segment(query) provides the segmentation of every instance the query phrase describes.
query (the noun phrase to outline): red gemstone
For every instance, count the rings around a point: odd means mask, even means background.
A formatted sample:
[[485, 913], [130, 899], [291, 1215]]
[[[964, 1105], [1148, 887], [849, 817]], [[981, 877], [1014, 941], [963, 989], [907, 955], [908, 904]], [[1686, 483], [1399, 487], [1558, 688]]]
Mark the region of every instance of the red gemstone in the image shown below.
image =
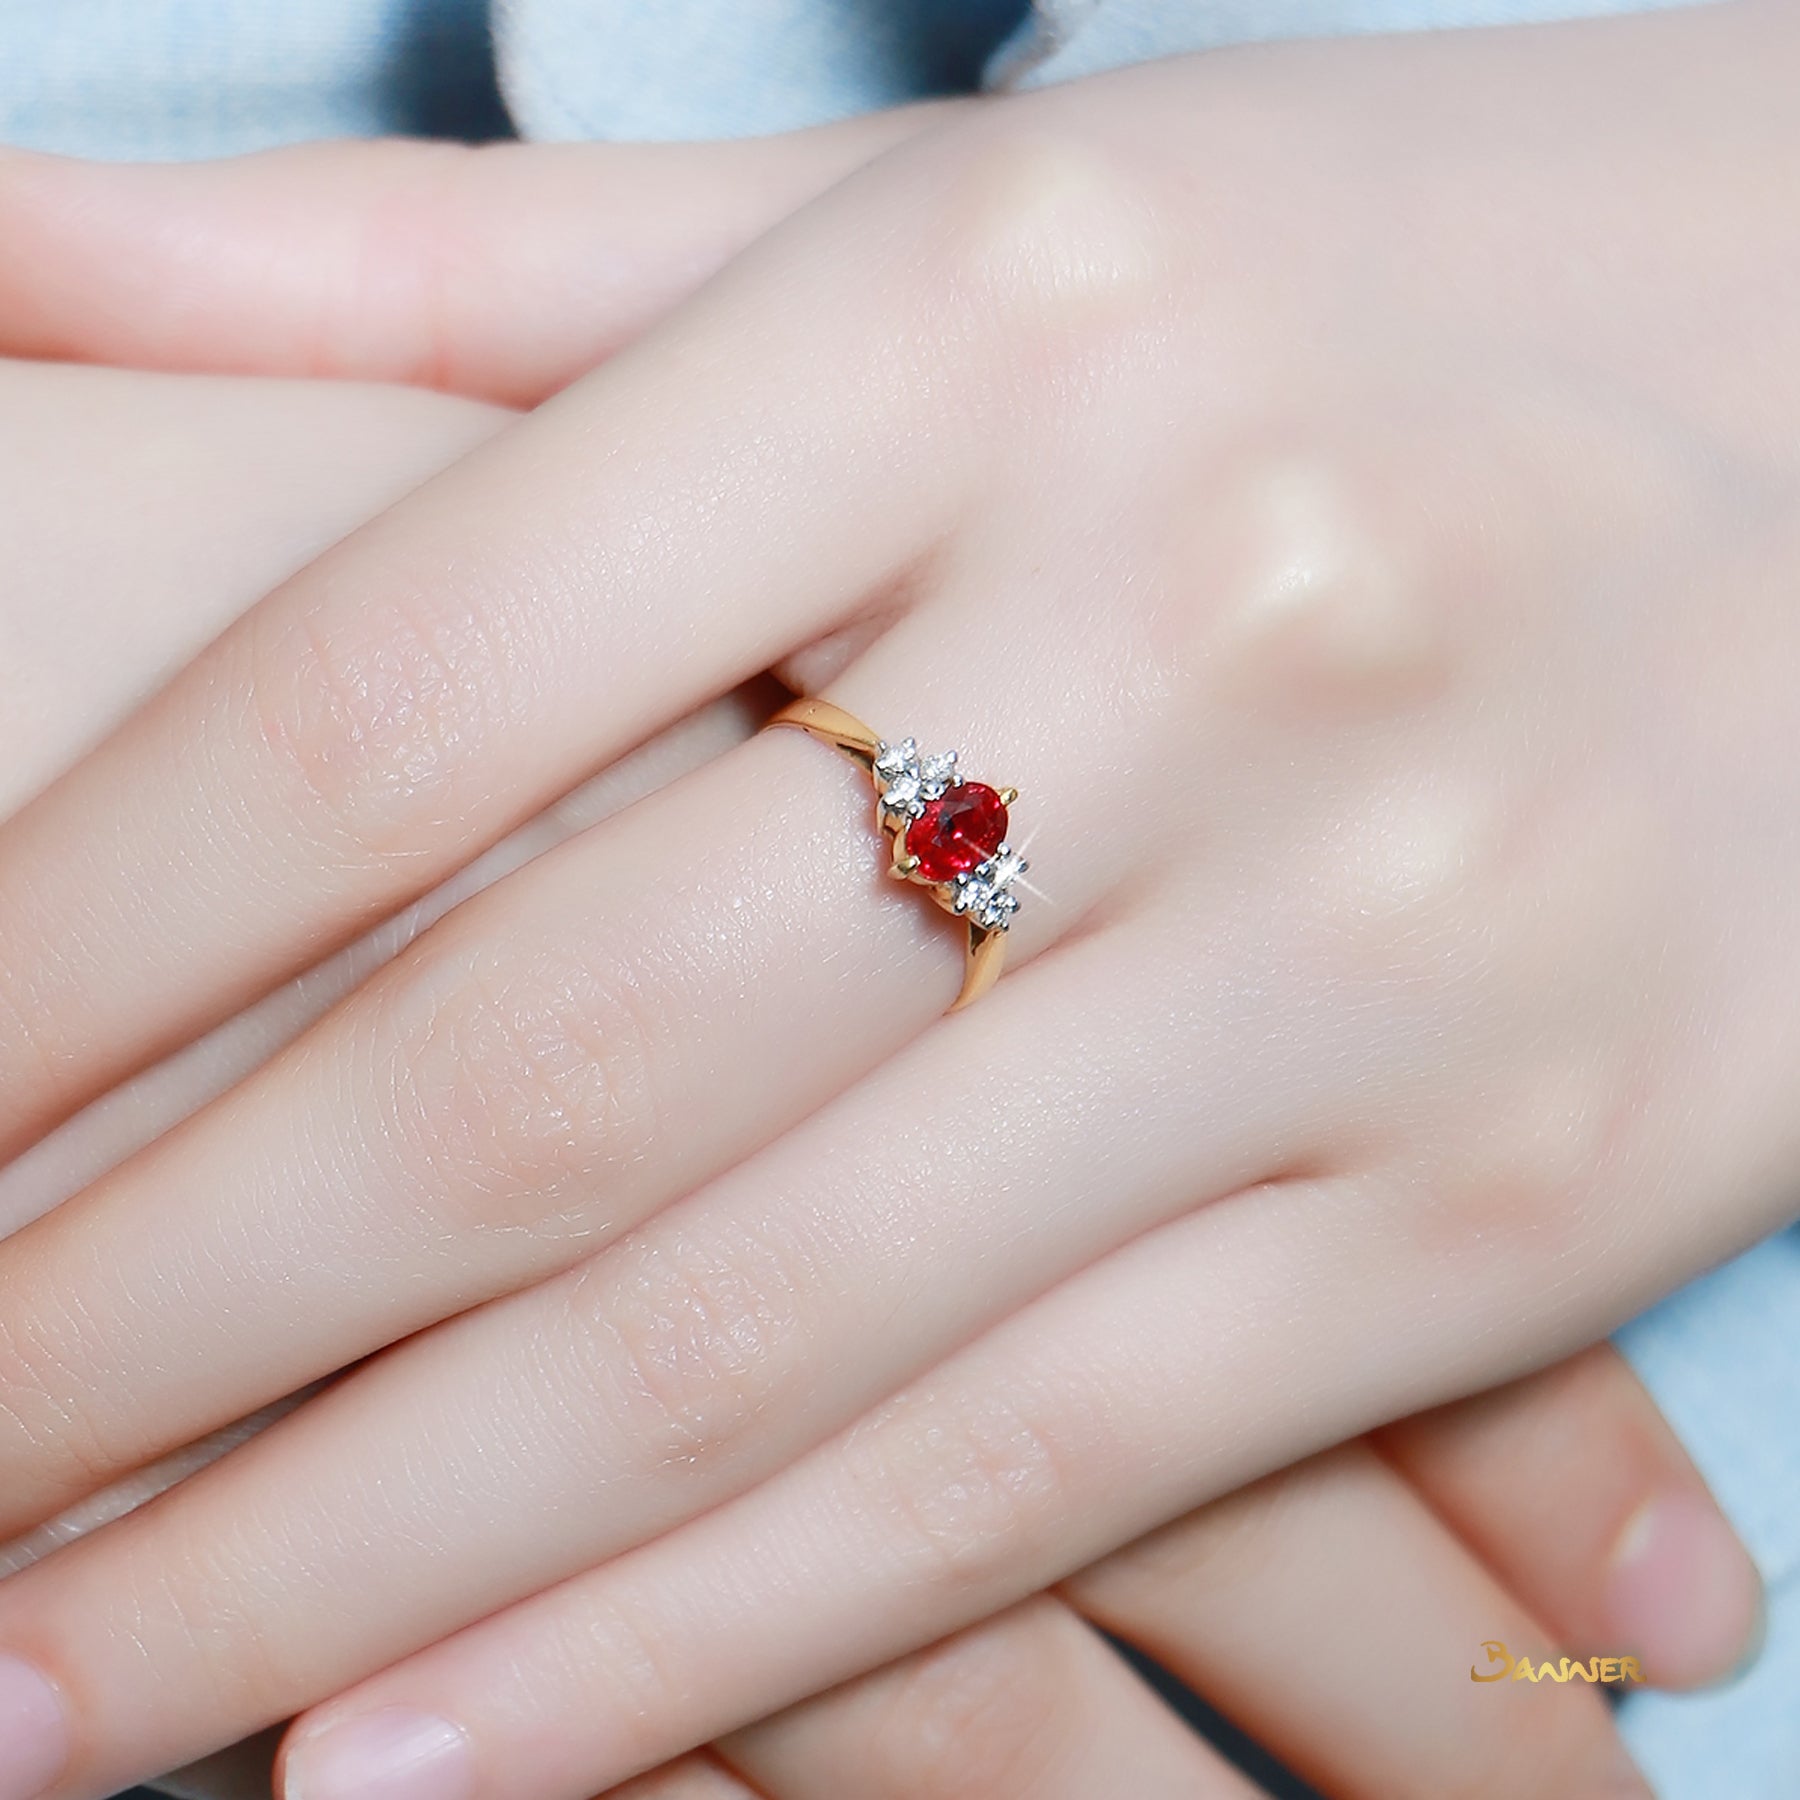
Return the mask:
[[938, 799], [927, 803], [924, 812], [908, 828], [904, 844], [908, 854], [919, 859], [918, 876], [931, 883], [943, 883], [978, 866], [998, 849], [1007, 832], [1008, 814], [998, 792], [987, 785], [965, 782], [949, 789]]

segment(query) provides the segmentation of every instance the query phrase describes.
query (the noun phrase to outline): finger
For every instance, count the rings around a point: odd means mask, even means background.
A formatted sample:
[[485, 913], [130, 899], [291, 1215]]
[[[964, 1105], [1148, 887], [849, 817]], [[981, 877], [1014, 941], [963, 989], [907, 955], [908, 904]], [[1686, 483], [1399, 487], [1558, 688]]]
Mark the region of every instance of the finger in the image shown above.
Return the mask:
[[18, 151], [0, 152], [0, 237], [11, 251], [0, 275], [0, 348], [5, 354], [177, 371], [323, 377], [414, 383], [516, 404], [532, 404], [601, 361], [700, 284], [754, 237], [866, 161], [942, 115], [926, 105], [776, 137], [719, 145], [464, 146], [398, 141], [304, 145], [206, 164], [108, 165]]
[[1082, 1800], [1252, 1800], [1256, 1791], [1156, 1697], [1105, 1642], [1058, 1602], [1041, 1598], [721, 1742], [717, 1754], [783, 1800]]
[[[1211, 1142], [1222, 1187], [1265, 1162], [1271, 1119], [1293, 1120], [1261, 1068], [1220, 1032], [1210, 1060], [1169, 1059], [1143, 1040], [1138, 981], [1170, 1000], [1149, 936], [1134, 922], [1128, 958], [1103, 934], [1028, 966], [936, 1043], [928, 1037], [760, 1155], [586, 1265], [397, 1347], [184, 1488], [0, 1587], [0, 1642], [28, 1629], [38, 1658], [64, 1671], [86, 1767], [118, 1785], [137, 1758], [166, 1764], [298, 1707], [482, 1614], [676, 1525], [768, 1475], [1013, 1306], [1194, 1197], [1169, 1154], [1193, 1167], [1193, 1139]], [[1067, 1104], [1069, 1062], [1047, 1055], [981, 1087], [1017, 1041], [1071, 1045], [1074, 1021], [1112, 1021], [1080, 1051], [1086, 1105]], [[926, 1095], [982, 1093], [981, 1106], [918, 1119], [933, 1178], [894, 1154], [896, 1123]], [[997, 1129], [1010, 1147], [1000, 1165], [979, 1153]]]
[[[53, 1120], [429, 888], [506, 830], [666, 723], [867, 608], [938, 542], [991, 451], [974, 418], [998, 371], [971, 353], [957, 309], [924, 305], [931, 222], [912, 268], [895, 231], [846, 187], [744, 258], [650, 338], [393, 508], [272, 597], [70, 775], [0, 832], [0, 1155], [16, 1150]], [[904, 345], [905, 379], [872, 346]]]
[[237, 1015], [199, 1041], [95, 1102], [0, 1170], [0, 1238], [62, 1206], [271, 1060], [366, 980], [465, 900], [537, 858], [703, 766], [751, 737], [781, 698], [775, 683], [752, 683], [683, 719], [561, 800], [434, 890], [325, 963]]
[[1538, 1794], [1648, 1800], [1649, 1790], [1630, 1763], [1599, 1694], [1585, 1682], [1508, 1684], [1504, 1692], [1469, 1678], [1487, 1640], [1503, 1641], [1513, 1655], [1559, 1664], [1562, 1647], [1433, 1515], [1411, 1488], [1362, 1444], [1318, 1457], [1216, 1502], [1073, 1578], [1063, 1589], [1071, 1604], [1181, 1677], [1310, 1783], [1341, 1800], [1433, 1800], [1450, 1793], [1491, 1800]]
[[[233, 1020], [199, 1044], [90, 1108], [0, 1173], [0, 1236], [45, 1213], [264, 1061], [349, 990], [371, 965], [378, 965], [463, 896], [741, 741], [769, 707], [752, 694], [739, 694], [691, 716], [524, 828], [436, 893], [304, 980]], [[304, 1392], [223, 1428], [89, 1496], [21, 1538], [0, 1546], [0, 1574], [10, 1573], [125, 1513], [215, 1460], [302, 1401]]]
[[[932, 1023], [955, 996], [960, 957], [951, 920], [883, 874], [868, 779], [818, 743], [785, 731], [748, 743], [620, 818], [544, 855], [458, 911], [247, 1083], [0, 1249], [0, 1329], [14, 1401], [0, 1416], [0, 1528], [18, 1529], [67, 1505], [91, 1487], [452, 1314], [568, 1267], [796, 1123]], [[1045, 690], [1071, 697], [1031, 711], [992, 701], [985, 727], [1031, 765], [1043, 860], [1062, 863], [1053, 898], [1007, 933], [1020, 968], [1077, 924], [1153, 830], [1132, 804], [1090, 805], [1109, 729], [1047, 665]], [[874, 693], [927, 692], [931, 648], [893, 636], [860, 662], [849, 686]], [[1130, 1208], [1080, 1214], [1040, 1238], [1046, 1256], [1069, 1258], [1090, 1229], [1117, 1230]], [[1161, 1140], [1164, 1161], [1201, 1181], [1181, 1109]], [[1232, 1123], [1217, 1140], [1233, 1181], [1261, 1171], [1245, 1160], [1246, 1124]], [[1057, 1000], [1059, 1042], [1079, 1043], [1095, 1008]], [[1241, 1086], [1242, 1057], [1220, 1034], [1207, 1044], [1220, 1081]], [[1144, 1060], [1134, 1032], [1116, 1024], [1113, 1082]], [[1106, 950], [1102, 1004], [1118, 1013], [1119, 957]], [[939, 679], [925, 721], [959, 710], [955, 688]], [[1146, 1016], [1169, 1001], [1162, 976], [1143, 992]], [[1081, 820], [1080, 840], [1063, 850], [1058, 820]], [[1209, 1005], [1226, 966], [1222, 957], [1204, 977]], [[1173, 1205], [1192, 1189], [1145, 1186]], [[1040, 1079], [1062, 1081], [1065, 1064], [1047, 1061]]]
[[1649, 1394], [1616, 1350], [1606, 1345], [1490, 1393], [1398, 1423], [1379, 1434], [1378, 1444], [1449, 1522], [1573, 1651], [1604, 1656], [1635, 1655], [1649, 1682], [1678, 1689], [1718, 1681], [1739, 1665], [1760, 1631], [1761, 1585], [1754, 1564]]
[[444, 397], [335, 384], [184, 378], [6, 362], [0, 366], [0, 565], [7, 571], [0, 614], [0, 818], [39, 792], [257, 599], [340, 537], [501, 428], [507, 414]]
[[[286, 1752], [302, 1788], [311, 1747], [363, 1712], [387, 1705], [458, 1720], [481, 1767], [508, 1768], [535, 1731], [580, 1711], [581, 1732], [543, 1773], [543, 1796], [573, 1795], [594, 1778], [653, 1763], [999, 1609], [1212, 1497], [1354, 1431], [1483, 1379], [1498, 1333], [1468, 1331], [1468, 1312], [1509, 1303], [1474, 1286], [1442, 1320], [1417, 1302], [1423, 1281], [1392, 1230], [1393, 1196], [1381, 1182], [1327, 1179], [1286, 1182], [1222, 1201], [1139, 1239], [1021, 1311], [838, 1439], [744, 1496], [392, 1667], [299, 1721]], [[97, 1603], [86, 1582], [57, 1608], [71, 1618]]]

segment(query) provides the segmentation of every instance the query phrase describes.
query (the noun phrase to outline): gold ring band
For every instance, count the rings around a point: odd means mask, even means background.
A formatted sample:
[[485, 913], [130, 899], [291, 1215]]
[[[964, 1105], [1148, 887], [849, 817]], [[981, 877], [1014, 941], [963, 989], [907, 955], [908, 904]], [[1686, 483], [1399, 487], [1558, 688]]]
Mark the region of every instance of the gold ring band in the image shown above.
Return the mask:
[[963, 987], [951, 1011], [966, 1007], [988, 990], [1001, 974], [1009, 925], [1020, 904], [1012, 885], [1029, 865], [1005, 840], [1009, 811], [1018, 791], [965, 780], [957, 770], [957, 752], [921, 755], [912, 737], [890, 745], [845, 709], [825, 700], [802, 698], [787, 704], [768, 721], [769, 726], [796, 728], [839, 751], [870, 775], [876, 790], [876, 824], [890, 842], [889, 872], [895, 877], [926, 888], [938, 905], [960, 919], [967, 928]]

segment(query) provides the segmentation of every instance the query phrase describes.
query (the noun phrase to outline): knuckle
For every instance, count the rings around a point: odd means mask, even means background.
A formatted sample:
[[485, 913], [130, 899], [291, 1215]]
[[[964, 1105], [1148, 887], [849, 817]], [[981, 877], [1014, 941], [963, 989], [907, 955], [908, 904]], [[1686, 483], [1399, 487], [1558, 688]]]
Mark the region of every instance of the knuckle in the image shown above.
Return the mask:
[[153, 1534], [141, 1543], [125, 1543], [109, 1572], [106, 1612], [110, 1631], [137, 1650], [147, 1668], [179, 1669], [181, 1683], [214, 1718], [265, 1716], [309, 1682], [313, 1672], [304, 1668], [306, 1632], [269, 1632], [260, 1625], [277, 1605], [291, 1618], [305, 1602], [290, 1589], [260, 1588], [245, 1553], [268, 1559], [268, 1545], [249, 1543], [256, 1533], [219, 1529], [216, 1519], [205, 1529]]
[[292, 805], [309, 836], [362, 860], [407, 859], [460, 820], [459, 773], [479, 761], [509, 705], [506, 657], [477, 617], [419, 598], [392, 598], [363, 614], [339, 603], [310, 606], [274, 626], [252, 627], [248, 652], [257, 730], [294, 796]]
[[[1389, 936], [1387, 964], [1404, 972], [1423, 1091], [1446, 1102], [1434, 1111], [1435, 1217], [1428, 1230], [1444, 1249], [1492, 1256], [1497, 1274], [1540, 1279], [1548, 1258], [1599, 1250], [1617, 1223], [1611, 1211], [1642, 1153], [1644, 1095], [1652, 1089], [1658, 1039], [1641, 1006], [1641, 972], [1656, 949], [1631, 945], [1630, 858], [1617, 853], [1608, 825], [1594, 824], [1585, 843], [1558, 824], [1545, 836], [1546, 806], [1517, 794], [1487, 803], [1462, 836], [1460, 889], [1446, 876], [1431, 930]], [[1429, 1060], [1428, 1026], [1466, 1047], [1467, 1055], [1448, 1068]], [[1594, 958], [1596, 943], [1608, 943], [1615, 955]]]
[[576, 1282], [577, 1336], [591, 1365], [586, 1383], [605, 1397], [608, 1423], [655, 1466], [694, 1466], [724, 1459], [751, 1434], [793, 1372], [804, 1364], [810, 1335], [805, 1295], [810, 1287], [803, 1259], [770, 1239], [698, 1225], [631, 1240], [581, 1273]]
[[527, 949], [481, 942], [471, 948], [426, 954], [394, 1004], [399, 1016], [378, 1028], [390, 1054], [403, 1155], [430, 1173], [433, 1214], [465, 1229], [579, 1230], [607, 1176], [628, 1172], [646, 1156], [656, 1134], [653, 1067], [663, 1036], [649, 975], [639, 972], [602, 975], [581, 947], [546, 944]]
[[1575, 1248], [1599, 1220], [1594, 1200], [1601, 1189], [1615, 1130], [1615, 1105], [1591, 1069], [1548, 1053], [1533, 1068], [1487, 1084], [1482, 1118], [1452, 1159], [1457, 1173], [1446, 1180], [1433, 1214], [1432, 1235], [1455, 1254], [1473, 1253], [1499, 1273], [1515, 1269], [1523, 1280], [1534, 1280]]
[[1342, 847], [1342, 903], [1335, 909], [1351, 944], [1380, 980], [1433, 984], [1438, 991], [1467, 995], [1481, 984], [1492, 957], [1491, 900], [1505, 827], [1503, 799], [1490, 776], [1461, 777], [1444, 770], [1428, 780], [1385, 784], [1351, 815], [1352, 830]]
[[[1198, 622], [1201, 658], [1219, 692], [1237, 704], [1282, 717], [1337, 718], [1395, 710], [1441, 691], [1450, 671], [1454, 638], [1442, 596], [1468, 587], [1467, 570], [1454, 583], [1445, 579], [1444, 552], [1425, 509], [1395, 497], [1393, 483], [1371, 477], [1365, 465], [1322, 445], [1276, 444], [1243, 454], [1222, 480], [1209, 470], [1209, 500], [1189, 513], [1172, 594], [1180, 608], [1170, 634], [1189, 655]], [[1208, 595], [1204, 613], [1193, 612], [1195, 593]], [[1204, 582], [1189, 578], [1195, 569], [1206, 570]]]
[[1096, 359], [1141, 325], [1164, 285], [1165, 258], [1153, 212], [1112, 151], [1039, 117], [1027, 123], [1015, 116], [966, 128], [949, 139], [956, 159], [941, 185], [945, 200], [934, 216], [935, 253], [927, 258], [937, 291], [969, 309], [984, 341], [1005, 346], [1011, 366], [1036, 380], [1065, 363]]
[[964, 1597], [979, 1596], [1050, 1548], [1065, 1509], [1069, 1459], [1062, 1444], [1031, 1415], [1038, 1399], [1027, 1391], [987, 1395], [948, 1409], [927, 1390], [902, 1396], [853, 1432], [846, 1445], [847, 1470], [864, 1516], [872, 1520], [909, 1581]]
[[[57, 1505], [98, 1488], [120, 1471], [141, 1460], [147, 1447], [136, 1441], [117, 1441], [109, 1426], [112, 1409], [97, 1404], [99, 1396], [58, 1346], [60, 1332], [39, 1314], [23, 1315], [16, 1310], [0, 1316], [0, 1441], [11, 1440], [10, 1513], [14, 1507], [40, 1515]], [[35, 1492], [27, 1496], [28, 1470], [36, 1470]]]
[[563, 1679], [552, 1684], [557, 1691], [581, 1692], [593, 1690], [596, 1671], [605, 1671], [606, 1709], [620, 1762], [641, 1767], [662, 1762], [669, 1755], [669, 1721], [691, 1710], [695, 1693], [691, 1659], [670, 1622], [666, 1598], [620, 1583], [617, 1592], [584, 1608], [553, 1610], [537, 1627], [543, 1634], [534, 1645], [534, 1664], [548, 1670], [562, 1669]]
[[[471, 391], [463, 344], [471, 269], [485, 263], [491, 247], [477, 235], [468, 196], [510, 146], [388, 139], [358, 225], [358, 270], [379, 273], [382, 279], [335, 284], [324, 294], [323, 340], [344, 347], [349, 367], [374, 365], [392, 371], [384, 377], [452, 393]], [[366, 180], [372, 164], [360, 157], [354, 166]]]
[[999, 1800], [1032, 1793], [1066, 1747], [1066, 1723], [1081, 1697], [1060, 1635], [1045, 1629], [1049, 1609], [1035, 1607], [996, 1626], [959, 1637], [902, 1665], [887, 1679], [865, 1741], [871, 1797], [928, 1794], [935, 1800]]

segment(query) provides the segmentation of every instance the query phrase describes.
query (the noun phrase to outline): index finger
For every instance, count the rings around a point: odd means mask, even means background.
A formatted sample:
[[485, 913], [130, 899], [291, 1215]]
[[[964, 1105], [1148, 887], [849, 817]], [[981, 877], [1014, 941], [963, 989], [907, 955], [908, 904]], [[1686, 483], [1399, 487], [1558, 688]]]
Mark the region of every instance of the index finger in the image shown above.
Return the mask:
[[8, 1155], [96, 1092], [187, 1039], [428, 888], [560, 793], [692, 707], [821, 635], [887, 588], [941, 533], [976, 453], [974, 384], [938, 380], [968, 335], [953, 318], [922, 331], [931, 245], [843, 191], [761, 243], [654, 334], [526, 421], [428, 484], [284, 585], [85, 762], [0, 832], [0, 1149]]

